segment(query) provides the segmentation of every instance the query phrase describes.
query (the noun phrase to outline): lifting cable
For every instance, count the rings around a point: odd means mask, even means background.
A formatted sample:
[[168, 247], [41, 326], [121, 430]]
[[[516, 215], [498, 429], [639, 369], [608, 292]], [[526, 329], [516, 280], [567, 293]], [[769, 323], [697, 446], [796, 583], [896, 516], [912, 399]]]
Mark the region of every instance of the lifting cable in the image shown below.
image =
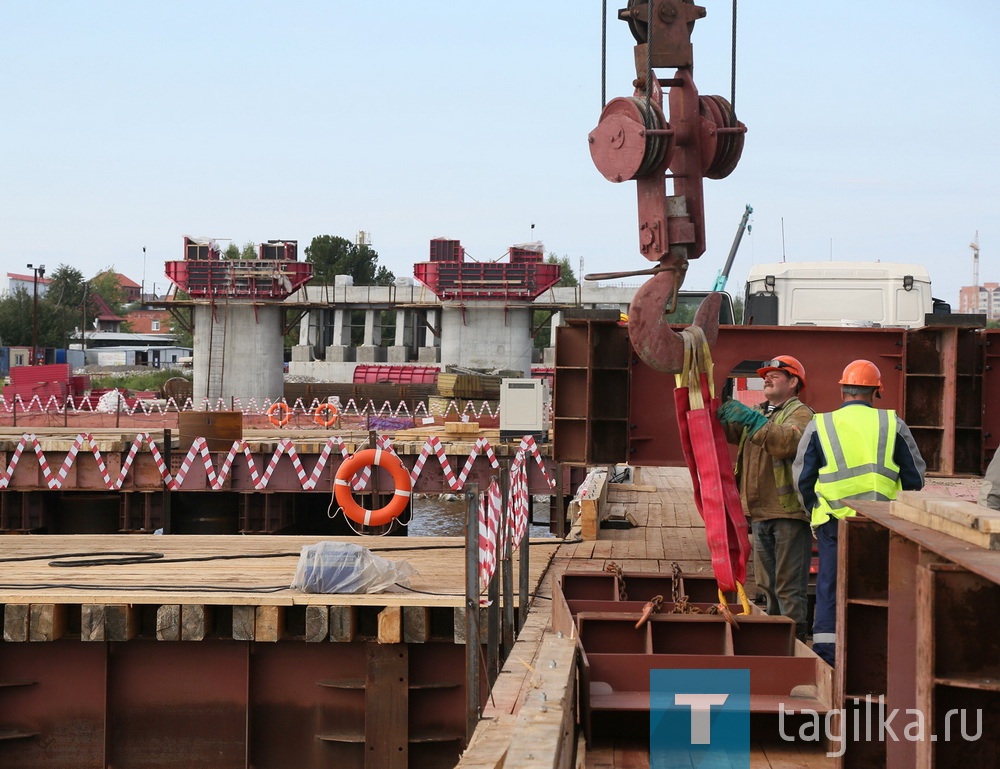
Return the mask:
[[736, 108], [736, 65], [737, 57], [737, 4], [738, 0], [733, 0], [732, 21], [732, 40], [731, 63], [731, 98], [730, 102], [734, 116]]

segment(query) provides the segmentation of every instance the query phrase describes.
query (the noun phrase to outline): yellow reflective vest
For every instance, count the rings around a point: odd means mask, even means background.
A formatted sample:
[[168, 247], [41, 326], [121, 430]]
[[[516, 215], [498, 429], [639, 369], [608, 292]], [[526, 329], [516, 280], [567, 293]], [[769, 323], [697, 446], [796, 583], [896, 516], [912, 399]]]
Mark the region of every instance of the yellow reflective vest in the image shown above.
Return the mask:
[[898, 426], [898, 420], [895, 411], [858, 407], [848, 407], [832, 412], [815, 415], [816, 431], [826, 462], [819, 470], [815, 487], [817, 502], [812, 512], [811, 525], [815, 527], [824, 524], [831, 517], [841, 518], [855, 515], [854, 510], [847, 506], [845, 500], [860, 499], [885, 501], [895, 499], [901, 488], [898, 465], [893, 458]]

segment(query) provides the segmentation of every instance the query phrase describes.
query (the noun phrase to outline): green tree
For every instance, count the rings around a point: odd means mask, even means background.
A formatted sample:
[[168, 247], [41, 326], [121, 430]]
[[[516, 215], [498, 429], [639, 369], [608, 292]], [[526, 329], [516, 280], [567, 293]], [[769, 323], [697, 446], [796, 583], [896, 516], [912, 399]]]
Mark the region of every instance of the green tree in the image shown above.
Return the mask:
[[567, 286], [571, 287], [579, 285], [578, 280], [573, 270], [568, 256], [559, 256], [554, 253], [550, 253], [545, 261], [549, 264], [558, 264], [561, 268], [561, 275], [560, 280], [557, 286], [562, 287]]
[[33, 306], [33, 296], [24, 289], [20, 288], [0, 300], [0, 343], [5, 346], [26, 346], [31, 344], [32, 334]]
[[257, 245], [251, 241], [247, 241], [241, 248], [232, 241], [222, 252], [222, 258], [225, 260], [254, 260], [258, 258], [259, 254]]
[[[112, 313], [120, 317], [124, 316], [126, 312], [125, 292], [121, 286], [115, 268], [112, 266], [99, 273], [89, 281], [89, 290], [91, 294], [95, 294], [101, 297]], [[123, 322], [120, 327], [122, 332], [128, 333], [131, 329], [127, 322]]]
[[111, 311], [118, 315], [124, 314], [125, 295], [119, 281], [114, 267], [109, 267], [95, 276], [89, 281], [90, 291], [100, 296]]
[[81, 308], [87, 288], [87, 284], [81, 271], [73, 267], [62, 264], [50, 275], [50, 283], [45, 297], [56, 306], [60, 307]]
[[313, 238], [309, 246], [305, 249], [306, 261], [313, 264], [315, 283], [332, 283], [335, 275], [350, 275], [354, 280], [355, 285], [391, 285], [395, 278], [394, 274], [383, 266], [378, 266], [378, 253], [367, 244], [355, 244], [344, 238], [337, 236], [324, 235]]

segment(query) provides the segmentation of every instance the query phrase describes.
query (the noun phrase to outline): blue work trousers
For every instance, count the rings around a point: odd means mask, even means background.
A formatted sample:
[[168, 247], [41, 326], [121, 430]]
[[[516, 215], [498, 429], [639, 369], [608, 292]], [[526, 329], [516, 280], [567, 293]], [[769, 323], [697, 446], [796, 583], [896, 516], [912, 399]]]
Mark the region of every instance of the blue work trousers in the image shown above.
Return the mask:
[[796, 635], [804, 641], [808, 628], [808, 581], [812, 550], [812, 533], [809, 523], [803, 520], [783, 518], [755, 521], [752, 525], [754, 536], [754, 573], [756, 584], [766, 597], [768, 614], [787, 616], [796, 622]]
[[815, 600], [813, 636], [813, 651], [831, 666], [835, 664], [836, 642], [836, 594], [838, 551], [838, 533], [839, 519], [831, 517], [828, 521], [816, 528], [819, 559]]

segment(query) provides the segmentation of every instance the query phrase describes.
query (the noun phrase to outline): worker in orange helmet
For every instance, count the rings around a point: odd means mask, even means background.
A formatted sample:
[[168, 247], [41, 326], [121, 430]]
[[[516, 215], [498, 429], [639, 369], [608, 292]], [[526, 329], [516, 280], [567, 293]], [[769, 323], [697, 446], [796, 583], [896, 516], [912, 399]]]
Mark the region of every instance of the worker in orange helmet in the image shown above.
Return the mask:
[[857, 514], [850, 506], [851, 500], [893, 500], [900, 490], [918, 490], [923, 487], [926, 465], [908, 427], [892, 410], [874, 409], [873, 401], [882, 389], [881, 374], [876, 365], [869, 360], [855, 360], [845, 368], [839, 382], [844, 402], [835, 412], [816, 414], [804, 433], [793, 466], [796, 486], [816, 534], [819, 554], [813, 636], [813, 650], [832, 666], [836, 657], [836, 598], [838, 527], [840, 519]]
[[768, 613], [788, 616], [795, 621], [797, 634], [804, 642], [808, 629], [808, 582], [812, 548], [812, 535], [808, 518], [794, 489], [792, 474], [792, 463], [800, 440], [814, 412], [798, 398], [806, 383], [805, 369], [799, 360], [789, 355], [779, 355], [761, 365], [756, 372], [763, 380], [764, 401], [753, 409], [733, 399], [720, 406], [718, 414], [730, 443], [739, 444], [735, 473], [744, 509], [750, 517], [753, 535], [754, 577], [758, 588], [766, 596]]

